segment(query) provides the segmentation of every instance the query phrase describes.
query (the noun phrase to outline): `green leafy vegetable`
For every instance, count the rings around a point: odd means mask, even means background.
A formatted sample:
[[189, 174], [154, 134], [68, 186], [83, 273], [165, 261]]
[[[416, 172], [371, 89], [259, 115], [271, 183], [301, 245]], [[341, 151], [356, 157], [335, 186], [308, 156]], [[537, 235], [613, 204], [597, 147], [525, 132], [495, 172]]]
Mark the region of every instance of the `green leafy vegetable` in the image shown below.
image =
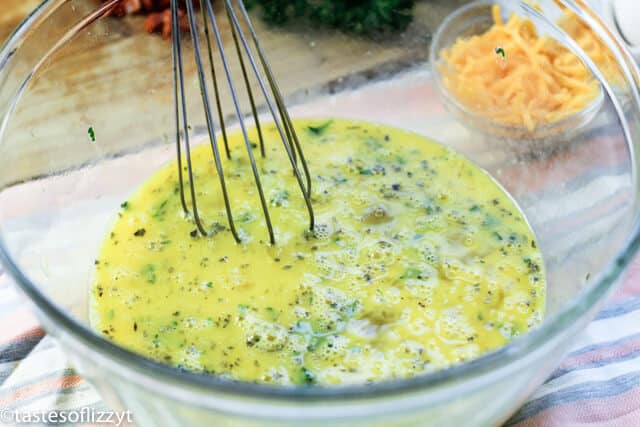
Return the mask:
[[319, 1], [315, 0], [245, 0], [245, 6], [250, 7], [257, 5], [261, 6], [263, 20], [272, 25], [283, 25], [293, 20], [301, 20], [328, 27], [336, 28], [346, 32], [364, 35], [373, 35], [404, 30], [412, 20], [414, 0], [360, 0], [356, 1], [330, 0]]

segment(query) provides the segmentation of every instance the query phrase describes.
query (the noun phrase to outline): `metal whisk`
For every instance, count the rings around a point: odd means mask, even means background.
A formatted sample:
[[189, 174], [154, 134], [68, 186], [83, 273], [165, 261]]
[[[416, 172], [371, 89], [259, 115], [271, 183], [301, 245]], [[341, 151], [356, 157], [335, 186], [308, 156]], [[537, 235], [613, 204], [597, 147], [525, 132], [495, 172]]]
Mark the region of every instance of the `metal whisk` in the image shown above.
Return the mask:
[[[247, 60], [263, 95], [289, 159], [307, 208], [311, 231], [314, 227], [314, 216], [311, 200], [311, 178], [303, 152], [280, 91], [246, 10], [241, 0], [235, 2], [252, 41], [267, 83], [262, 75], [231, 1], [224, 0], [224, 7], [232, 35], [259, 140], [260, 155], [265, 158], [265, 147], [254, 95], [251, 88], [245, 60]], [[198, 211], [191, 158], [184, 81], [181, 34], [179, 24], [178, 0], [171, 0], [173, 74], [175, 107], [177, 160], [181, 202], [185, 213], [192, 216], [200, 233], [205, 237], [207, 233]], [[247, 132], [244, 118], [224, 47], [211, 0], [200, 0], [201, 16], [205, 37], [217, 112], [218, 125], [221, 132], [227, 158], [231, 158], [223, 114], [220, 92], [214, 64], [215, 57], [210, 32], [211, 27], [219, 59], [224, 71], [226, 83], [229, 87], [236, 115], [244, 140], [268, 231], [270, 244], [275, 244], [274, 231], [257, 166]], [[197, 19], [192, 0], [185, 0], [188, 20], [206, 123], [226, 211], [229, 228], [237, 243], [241, 241], [235, 225], [216, 136], [216, 130], [205, 72], [197, 26]], [[191, 212], [187, 206], [182, 161], [182, 148], [184, 142], [184, 147], [191, 203]], [[304, 178], [298, 166], [299, 162], [302, 166]]]

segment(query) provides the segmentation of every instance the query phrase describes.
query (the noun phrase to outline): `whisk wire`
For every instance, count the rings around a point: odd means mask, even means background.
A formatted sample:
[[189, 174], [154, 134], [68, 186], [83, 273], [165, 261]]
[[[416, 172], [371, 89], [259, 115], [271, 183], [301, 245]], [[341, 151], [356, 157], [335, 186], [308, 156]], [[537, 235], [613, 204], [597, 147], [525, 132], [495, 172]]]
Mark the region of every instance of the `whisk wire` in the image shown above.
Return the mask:
[[[236, 241], [240, 243], [240, 238], [235, 227], [230, 205], [226, 184], [215, 133], [215, 129], [207, 89], [199, 42], [198, 33], [192, 1], [186, 1], [188, 18], [192, 37], [194, 52], [201, 95], [207, 124], [208, 132], [210, 136], [210, 142], [214, 157], [216, 168], [219, 178], [230, 229]], [[195, 193], [193, 190], [193, 174], [190, 166], [189, 167], [190, 182], [192, 187], [192, 197], [195, 205]], [[201, 233], [205, 236], [208, 234], [199, 226]], [[187, 160], [190, 165], [190, 154], [187, 150]], [[173, 0], [172, 3], [177, 9], [177, 0]], [[214, 21], [213, 29], [217, 33], [217, 28]], [[175, 31], [179, 32], [179, 28]], [[184, 95], [182, 98], [184, 103]], [[187, 137], [184, 141], [188, 141]]]
[[[268, 107], [286, 152], [309, 214], [309, 227], [313, 230], [315, 221], [311, 198], [311, 175], [295, 130], [272, 72], [244, 6], [241, 1], [236, 1], [249, 30], [271, 93], [270, 95], [249, 43], [230, 0], [224, 0], [224, 5], [253, 117], [260, 144], [261, 157], [265, 157], [265, 143], [248, 70], [252, 70]], [[203, 28], [216, 102], [217, 114], [226, 150], [227, 158], [231, 158], [223, 111], [221, 92], [215, 69], [214, 54], [214, 44], [211, 39], [212, 33], [229, 90], [253, 175], [271, 244], [275, 244], [275, 235], [259, 171], [253, 151], [254, 145], [249, 139], [245, 118], [242, 111], [236, 87], [233, 82], [229, 59], [225, 51], [220, 30], [211, 0], [201, 0]], [[171, 20], [176, 132], [176, 147], [181, 201], [185, 214], [190, 215], [186, 196], [184, 170], [188, 175], [191, 199], [191, 211], [199, 232], [206, 237], [207, 232], [200, 218], [196, 201], [195, 180], [192, 167], [186, 99], [178, 7], [178, 0], [171, 0]], [[226, 210], [229, 228], [237, 243], [242, 241], [235, 225], [221, 159], [205, 73], [196, 16], [192, 0], [186, 0], [186, 13], [193, 46], [196, 69], [209, 138]], [[183, 165], [183, 154], [186, 161], [186, 169]], [[302, 165], [302, 173], [298, 166], [299, 161]], [[247, 59], [250, 67], [246, 66]]]
[[[255, 30], [242, 1], [238, 1], [239, 7], [257, 51], [261, 63], [268, 80], [275, 99], [280, 114], [283, 120], [286, 131], [288, 128], [287, 136], [293, 141], [297, 152], [300, 157], [302, 165], [306, 178], [306, 184], [307, 194], [310, 199], [311, 195], [311, 177], [306, 160], [304, 155], [296, 132], [288, 112], [284, 104], [283, 98], [265, 54]], [[311, 211], [311, 228], [313, 228], [313, 215]], [[296, 159], [294, 150], [294, 160]]]
[[[259, 173], [246, 128], [243, 115], [240, 108], [239, 101], [228, 62], [211, 2], [205, 0], [204, 3], [207, 9], [208, 15], [211, 22], [217, 46], [233, 102], [238, 122], [240, 126], [255, 182], [269, 235], [269, 240], [271, 244], [275, 244], [275, 237], [271, 220]], [[215, 140], [215, 134], [210, 131], [210, 139]], [[192, 11], [193, 7], [192, 5], [187, 9]]]
[[[254, 99], [246, 69], [245, 64], [238, 40], [235, 27], [232, 24], [231, 31], [238, 58], [246, 88], [258, 136], [260, 149], [262, 157], [265, 157], [265, 149], [261, 126]], [[228, 8], [225, 8], [230, 23], [231, 19]]]
[[227, 159], [231, 159], [231, 155], [229, 146], [221, 100], [214, 63], [213, 54], [209, 32], [209, 26], [206, 17], [205, 7], [201, 7], [202, 17], [204, 25], [204, 32], [207, 45], [208, 56], [213, 84], [219, 121], [227, 158]]
[[[176, 41], [177, 33], [172, 30], [172, 63], [173, 79], [174, 97], [175, 101], [174, 106], [175, 121], [176, 127], [176, 146], [177, 160], [178, 176], [180, 191], [181, 204], [184, 212], [189, 213], [184, 195], [184, 186], [182, 170], [181, 136], [180, 121], [180, 105], [178, 101], [179, 97], [179, 85], [183, 83], [177, 81], [182, 74], [182, 72], [177, 69], [182, 66], [181, 61], [180, 42]], [[173, 3], [171, 6], [172, 19], [173, 21]]]
[[[278, 108], [280, 121], [276, 115], [274, 107], [252, 53], [232, 6], [230, 0], [225, 0], [225, 4], [229, 13], [231, 20], [231, 25], [238, 29], [238, 34], [257, 79], [259, 85], [263, 94], [287, 153], [296, 178], [306, 204], [310, 220], [310, 229], [314, 228], [314, 215], [310, 195], [304, 184], [294, 156], [294, 150], [287, 137], [280, 122], [285, 123], [287, 115], [283, 108]], [[249, 18], [241, 1], [238, 3], [250, 31], [255, 34]], [[269, 81], [274, 81], [271, 70], [267, 65], [264, 69]], [[261, 56], [263, 65], [267, 64], [263, 54]], [[304, 164], [306, 170], [306, 162], [302, 155], [301, 160]], [[274, 91], [274, 97], [277, 99], [278, 94]], [[270, 84], [272, 90], [276, 85]], [[210, 2], [207, 2], [209, 8], [211, 8]], [[258, 40], [256, 35], [254, 43]]]
[[180, 185], [180, 193], [182, 206], [186, 214], [189, 214], [184, 193], [184, 188], [180, 141], [180, 115], [178, 111], [177, 94], [179, 89], [181, 96], [182, 119], [184, 140], [185, 144], [185, 156], [186, 156], [193, 215], [194, 220], [199, 231], [204, 235], [207, 234], [199, 217], [196, 199], [190, 151], [190, 146], [186, 102], [184, 94], [184, 79], [182, 58], [180, 34], [178, 26], [178, 14], [177, 1], [173, 0], [171, 3], [172, 25], [174, 65], [174, 92], [176, 95], [176, 142], [178, 161], [178, 173]]

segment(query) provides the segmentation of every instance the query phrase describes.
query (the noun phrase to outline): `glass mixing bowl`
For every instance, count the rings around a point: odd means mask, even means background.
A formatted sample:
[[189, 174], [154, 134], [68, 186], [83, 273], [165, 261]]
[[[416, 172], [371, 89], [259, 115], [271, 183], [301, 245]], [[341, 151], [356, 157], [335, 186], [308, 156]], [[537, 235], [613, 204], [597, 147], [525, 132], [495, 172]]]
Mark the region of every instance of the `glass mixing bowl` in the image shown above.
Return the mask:
[[[543, 146], [522, 152], [472, 131], [444, 109], [427, 62], [430, 37], [444, 17], [463, 1], [417, 1], [413, 23], [401, 35], [372, 40], [294, 24], [286, 28], [268, 28], [254, 19], [293, 116], [337, 116], [377, 121], [411, 130], [453, 147], [487, 170], [514, 198], [527, 216], [545, 258], [548, 282], [548, 302], [542, 326], [500, 349], [471, 362], [425, 376], [362, 386], [334, 387], [279, 387], [242, 383], [177, 370], [119, 348], [93, 331], [88, 324], [88, 298], [94, 259], [120, 203], [148, 176], [174, 155], [174, 136], [170, 44], [161, 38], [141, 32], [141, 18], [99, 18], [96, 0], [46, 0], [13, 34], [0, 53], [0, 260], [29, 299], [46, 330], [55, 337], [78, 372], [91, 382], [114, 409], [131, 408], [138, 426], [229, 425], [237, 426], [288, 425], [327, 426], [494, 425], [507, 419], [560, 361], [571, 340], [585, 327], [615, 286], [639, 245], [636, 159], [640, 153], [640, 105], [636, 85], [638, 73], [628, 54], [580, 1], [562, 1], [598, 32], [616, 57], [626, 81], [612, 88], [596, 67], [591, 68], [602, 83], [604, 99], [596, 116], [556, 147]], [[192, 61], [186, 61], [191, 132], [196, 136], [203, 133], [204, 123]], [[554, 2], [541, 2], [541, 15], [529, 11], [536, 23], [583, 56], [574, 43], [549, 24], [560, 11]], [[504, 2], [502, 6], [521, 12], [519, 2]], [[184, 58], [193, 58], [188, 42]], [[95, 143], [88, 136], [89, 127], [95, 132]]]

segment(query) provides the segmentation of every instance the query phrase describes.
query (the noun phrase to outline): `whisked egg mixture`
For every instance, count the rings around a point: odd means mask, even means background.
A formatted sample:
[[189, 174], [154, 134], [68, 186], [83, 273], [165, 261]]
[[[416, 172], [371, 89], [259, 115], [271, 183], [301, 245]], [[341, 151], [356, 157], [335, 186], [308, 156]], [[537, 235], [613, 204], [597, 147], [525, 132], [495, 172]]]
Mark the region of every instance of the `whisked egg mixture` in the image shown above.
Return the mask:
[[[223, 160], [235, 219], [244, 242], [237, 245], [228, 227], [210, 145], [200, 144], [192, 153], [200, 213], [211, 236], [200, 237], [192, 220], [183, 215], [175, 161], [157, 172], [124, 202], [96, 261], [95, 282], [91, 290], [91, 317], [93, 326], [112, 341], [133, 351], [181, 368], [244, 381], [284, 384], [331, 384], [362, 383], [414, 376], [473, 359], [526, 332], [541, 321], [545, 300], [545, 277], [542, 258], [525, 218], [505, 193], [484, 172], [452, 150], [414, 134], [380, 125], [342, 120], [295, 121], [313, 177], [313, 202], [317, 224], [311, 232], [303, 199], [275, 127], [263, 127], [268, 157], [261, 159], [258, 147], [254, 148], [276, 234], [276, 245], [271, 247], [241, 134], [230, 135], [232, 161]], [[255, 129], [250, 131], [251, 141], [258, 141]]]

